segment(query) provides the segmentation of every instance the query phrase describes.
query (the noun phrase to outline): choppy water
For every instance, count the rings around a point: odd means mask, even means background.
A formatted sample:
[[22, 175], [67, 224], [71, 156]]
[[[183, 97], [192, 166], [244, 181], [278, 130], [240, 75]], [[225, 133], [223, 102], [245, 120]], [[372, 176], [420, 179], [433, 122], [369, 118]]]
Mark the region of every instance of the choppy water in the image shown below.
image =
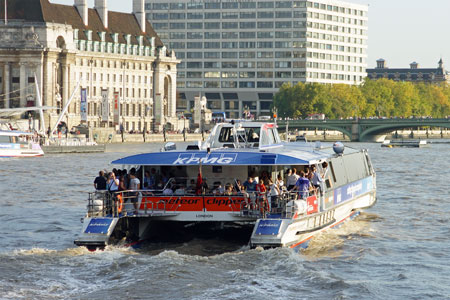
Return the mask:
[[116, 247], [93, 253], [72, 244], [81, 227], [80, 219], [85, 211], [86, 191], [92, 188], [92, 183], [98, 170], [105, 168], [111, 160], [136, 152], [158, 149], [159, 145], [119, 146], [106, 154], [48, 155], [42, 158], [20, 159], [0, 159], [0, 299], [256, 299], [450, 299], [450, 247], [449, 236], [450, 194], [448, 190], [450, 176], [449, 145], [438, 144], [426, 149], [382, 149], [379, 144], [355, 144], [355, 146], [368, 148], [377, 172], [378, 204], [338, 230], [331, 230], [313, 240], [306, 251], [297, 254], [288, 249], [250, 250], [244, 245], [217, 240], [195, 240], [186, 244], [163, 244], [140, 250]]

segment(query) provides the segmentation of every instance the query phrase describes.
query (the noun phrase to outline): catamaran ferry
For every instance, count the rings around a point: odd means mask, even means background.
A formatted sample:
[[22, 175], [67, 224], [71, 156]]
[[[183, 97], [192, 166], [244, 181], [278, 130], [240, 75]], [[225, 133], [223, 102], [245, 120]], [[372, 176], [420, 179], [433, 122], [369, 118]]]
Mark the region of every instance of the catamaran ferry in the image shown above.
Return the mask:
[[39, 144], [36, 140], [36, 136], [32, 133], [13, 130], [0, 130], [0, 157], [25, 157], [40, 156], [45, 155]]
[[[160, 152], [140, 154], [115, 160], [111, 164], [126, 168], [143, 183], [141, 188], [117, 192], [99, 191], [89, 193], [87, 214], [82, 220], [82, 230], [74, 244], [92, 249], [100, 248], [123, 241], [130, 243], [172, 235], [183, 236], [182, 232], [191, 230], [190, 234], [200, 232], [191, 228], [209, 229], [214, 232], [229, 227], [238, 228], [237, 234], [246, 235], [252, 248], [290, 247], [297, 250], [308, 245], [309, 240], [316, 234], [355, 216], [363, 209], [372, 206], [376, 201], [376, 177], [367, 151], [344, 147], [340, 142], [328, 147], [302, 142], [281, 142], [275, 123], [236, 122], [216, 124], [204, 144], [191, 145], [181, 151], [175, 149], [175, 144], [169, 145]], [[294, 169], [302, 174], [314, 169], [316, 187], [305, 186], [305, 181], [298, 180], [296, 186], [287, 188], [280, 183]], [[254, 181], [259, 182], [256, 190]]]

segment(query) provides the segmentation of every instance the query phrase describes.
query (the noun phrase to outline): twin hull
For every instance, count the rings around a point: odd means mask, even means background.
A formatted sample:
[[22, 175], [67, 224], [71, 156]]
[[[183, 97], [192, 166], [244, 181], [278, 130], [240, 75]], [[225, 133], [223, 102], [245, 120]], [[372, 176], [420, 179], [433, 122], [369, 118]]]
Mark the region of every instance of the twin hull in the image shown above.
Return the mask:
[[[125, 237], [129, 240], [139, 241], [152, 237], [153, 227], [159, 223], [176, 223], [185, 225], [191, 223], [223, 224], [229, 223], [245, 225], [254, 224], [253, 231], [250, 238], [250, 246], [255, 247], [288, 247], [296, 249], [300, 247], [305, 247], [312, 236], [328, 228], [333, 227], [349, 218], [358, 214], [360, 209], [372, 206], [376, 202], [375, 177], [371, 176], [328, 192], [325, 197], [309, 197], [307, 211], [303, 214], [294, 214], [288, 218], [284, 214], [264, 218], [250, 211], [243, 211], [244, 197], [208, 196], [163, 196], [143, 195], [139, 199], [139, 214], [131, 216], [124, 214], [116, 218], [100, 217], [91, 216], [84, 219], [82, 232], [74, 244], [91, 247], [101, 247], [114, 242], [118, 239]], [[133, 211], [132, 204], [125, 204], [124, 211]], [[176, 229], [183, 229], [183, 225]]]

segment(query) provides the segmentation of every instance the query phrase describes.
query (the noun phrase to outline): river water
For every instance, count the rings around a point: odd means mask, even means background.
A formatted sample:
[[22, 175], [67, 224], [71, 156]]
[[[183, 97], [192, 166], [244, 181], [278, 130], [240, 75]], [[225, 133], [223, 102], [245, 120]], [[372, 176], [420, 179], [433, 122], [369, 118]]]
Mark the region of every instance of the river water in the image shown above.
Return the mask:
[[449, 190], [450, 162], [447, 155], [450, 145], [436, 144], [424, 149], [381, 148], [379, 144], [353, 144], [354, 147], [368, 148], [377, 173], [378, 204], [338, 229], [328, 231], [312, 240], [308, 249], [299, 253], [286, 249], [250, 250], [245, 244], [220, 240], [196, 240], [182, 244], [162, 244], [138, 250], [116, 246], [92, 253], [73, 245], [73, 241], [81, 229], [80, 219], [85, 211], [87, 191], [93, 188], [92, 183], [99, 169], [110, 168], [109, 162], [129, 154], [157, 150], [162, 145], [118, 145], [109, 148], [105, 154], [48, 155], [40, 158], [20, 159], [0, 159], [0, 299], [248, 299], [450, 299], [450, 248], [449, 238], [450, 194]]

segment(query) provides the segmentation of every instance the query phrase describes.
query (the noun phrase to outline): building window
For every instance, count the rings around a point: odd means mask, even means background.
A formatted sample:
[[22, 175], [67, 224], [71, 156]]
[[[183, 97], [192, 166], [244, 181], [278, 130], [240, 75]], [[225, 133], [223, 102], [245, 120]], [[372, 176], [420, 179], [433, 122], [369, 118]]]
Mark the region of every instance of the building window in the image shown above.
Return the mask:
[[207, 12], [206, 14], [205, 12], [204, 18], [207, 19], [220, 19], [221, 16], [220, 13], [216, 12], [212, 13], [214, 12]]
[[205, 29], [220, 29], [220, 22], [206, 22], [204, 23], [205, 25]]
[[[170, 23], [170, 29], [185, 29], [185, 23]], [[164, 28], [155, 28], [157, 27], [153, 26], [157, 24], [152, 24], [152, 25], [156, 31], [158, 29], [166, 30], [168, 29], [167, 26]]]
[[204, 84], [204, 88], [220, 88], [220, 82], [218, 81], [205, 81]]
[[235, 81], [222, 81], [221, 83], [221, 87], [224, 88], [237, 88], [237, 82]]
[[257, 72], [257, 77], [260, 78], [273, 78], [273, 72], [265, 71], [263, 72]]
[[222, 5], [222, 9], [238, 9], [238, 7], [239, 3], [237, 2], [223, 2]]
[[204, 52], [204, 58], [207, 59], [220, 58], [220, 52]]
[[237, 54], [239, 53], [235, 52], [222, 52], [222, 58], [227, 59], [235, 59], [236, 57], [236, 60], [238, 56]]
[[257, 22], [257, 27], [260, 29], [268, 28], [272, 28], [274, 27], [274, 23], [272, 22]]
[[255, 82], [242, 81], [240, 82], [239, 83], [239, 88], [255, 88], [256, 84], [255, 86]]
[[187, 23], [187, 29], [202, 29], [203, 27], [203, 23], [199, 22], [194, 22], [196, 23]]
[[205, 32], [205, 39], [220, 39], [220, 32]]
[[232, 69], [237, 68], [238, 65], [237, 62], [222, 62], [222, 68], [227, 69]]
[[257, 82], [257, 88], [273, 88], [273, 82]]
[[222, 25], [222, 29], [237, 29], [238, 27], [238, 23], [236, 22], [223, 22]]
[[206, 3], [205, 4], [205, 9], [220, 9], [220, 4], [222, 3], [218, 2], [208, 2]]
[[274, 2], [258, 2], [258, 8], [274, 8]]

